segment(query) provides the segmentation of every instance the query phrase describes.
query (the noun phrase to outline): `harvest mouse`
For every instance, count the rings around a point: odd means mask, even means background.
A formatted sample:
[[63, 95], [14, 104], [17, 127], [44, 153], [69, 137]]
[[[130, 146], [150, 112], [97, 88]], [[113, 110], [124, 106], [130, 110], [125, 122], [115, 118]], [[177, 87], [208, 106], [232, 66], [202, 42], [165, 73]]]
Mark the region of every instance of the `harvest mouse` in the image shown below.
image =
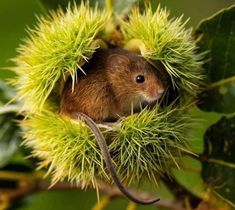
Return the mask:
[[72, 78], [68, 79], [65, 85], [62, 93], [62, 97], [60, 105], [60, 110], [62, 114], [69, 115], [73, 112], [81, 112], [87, 115], [95, 121], [98, 122], [117, 120], [120, 116], [126, 116], [130, 115], [132, 110], [136, 112], [143, 106], [159, 99], [163, 94], [165, 90], [164, 84], [161, 78], [161, 72], [156, 69], [151, 65], [142, 57], [136, 53], [121, 49], [98, 49], [90, 60], [82, 68], [86, 75], [79, 71], [78, 72], [77, 80], [74, 85], [74, 90], [72, 87]]
[[161, 79], [161, 74], [155, 69], [144, 59], [136, 53], [120, 49], [98, 49], [88, 63], [83, 66], [82, 68], [86, 75], [85, 75], [78, 71], [78, 78], [73, 88], [71, 78], [68, 79], [64, 87], [61, 98], [60, 109], [61, 114], [69, 116], [76, 119], [79, 118], [85, 122], [88, 125], [95, 135], [106, 165], [115, 183], [123, 194], [133, 201], [140, 204], [150, 204], [159, 201], [159, 198], [147, 201], [137, 198], [130, 193], [121, 182], [113, 165], [106, 141], [95, 123], [114, 120], [121, 116], [127, 116], [131, 114], [132, 110], [136, 112], [144, 105], [149, 104], [159, 99], [163, 94], [165, 90], [164, 84]]

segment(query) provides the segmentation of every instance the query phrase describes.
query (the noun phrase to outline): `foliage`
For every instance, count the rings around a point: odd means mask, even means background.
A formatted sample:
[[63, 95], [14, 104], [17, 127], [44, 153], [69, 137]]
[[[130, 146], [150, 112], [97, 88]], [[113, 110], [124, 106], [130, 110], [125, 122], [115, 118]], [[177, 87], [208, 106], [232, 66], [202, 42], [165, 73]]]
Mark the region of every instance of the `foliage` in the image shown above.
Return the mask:
[[201, 22], [196, 32], [199, 42], [200, 50], [208, 49], [208, 62], [204, 64], [205, 71], [207, 76], [207, 85], [199, 96], [200, 100], [198, 104], [201, 109], [208, 111], [215, 111], [221, 113], [232, 113], [232, 117], [222, 117], [220, 121], [208, 128], [204, 138], [205, 145], [203, 154], [201, 158], [203, 166], [202, 175], [207, 184], [225, 199], [234, 207], [234, 179], [234, 158], [232, 152], [234, 145], [234, 107], [233, 103], [234, 99], [234, 78], [235, 74], [234, 67], [234, 63], [235, 59], [234, 55], [234, 45], [235, 35], [233, 26], [235, 19], [235, 6], [224, 10]]
[[208, 62], [204, 65], [208, 87], [206, 89], [202, 94], [199, 106], [204, 110], [209, 111], [214, 111], [222, 113], [233, 113], [235, 110], [235, 106], [230, 105], [235, 102], [235, 84], [235, 67], [234, 69], [235, 61], [234, 55], [235, 47], [235, 29], [233, 25], [235, 24], [235, 6], [230, 8], [226, 9], [202, 22], [199, 26], [196, 33], [198, 37], [199, 41], [200, 51], [208, 50], [207, 58]]
[[205, 135], [205, 150], [202, 156], [203, 160], [203, 164], [202, 173], [203, 178], [207, 184], [222, 196], [228, 199], [231, 203], [235, 203], [235, 189], [234, 185], [235, 181], [235, 159], [234, 155], [235, 145], [235, 138], [234, 140], [235, 132], [235, 117], [228, 118], [224, 117], [218, 122], [211, 126], [207, 131]]
[[0, 115], [0, 128], [1, 126], [0, 133], [0, 167], [4, 166], [9, 160], [12, 156], [18, 149], [18, 147], [21, 141], [22, 140], [20, 135], [19, 134], [19, 129], [18, 124], [17, 126], [15, 121], [14, 123], [15, 118], [15, 114], [9, 113], [11, 114], [4, 114]]
[[1, 99], [0, 103], [1, 107], [0, 109], [0, 113], [3, 112], [0, 116], [0, 167], [4, 167], [6, 163], [8, 163], [12, 156], [18, 149], [18, 147], [22, 139], [21, 135], [19, 133], [20, 129], [16, 122], [15, 122], [17, 117], [19, 119], [14, 112], [15, 110], [11, 113], [11, 109], [9, 113], [5, 113], [3, 111], [8, 110], [3, 106], [14, 96], [15, 92], [13, 90], [0, 80], [0, 93]]
[[10, 99], [14, 97], [15, 93], [15, 91], [8, 86], [1, 80], [0, 81], [0, 99], [1, 97], [0, 105], [2, 106], [8, 102], [9, 102]]

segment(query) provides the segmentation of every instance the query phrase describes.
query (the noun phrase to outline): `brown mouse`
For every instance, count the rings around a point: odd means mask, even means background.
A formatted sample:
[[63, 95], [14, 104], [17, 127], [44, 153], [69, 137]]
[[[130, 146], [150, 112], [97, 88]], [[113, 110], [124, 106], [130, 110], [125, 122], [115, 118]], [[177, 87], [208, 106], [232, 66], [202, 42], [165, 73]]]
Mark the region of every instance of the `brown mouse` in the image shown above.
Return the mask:
[[68, 79], [65, 85], [62, 93], [62, 97], [60, 105], [60, 110], [62, 114], [69, 115], [73, 112], [81, 112], [87, 115], [95, 121], [99, 122], [116, 120], [121, 116], [127, 116], [131, 114], [132, 108], [135, 113], [140, 109], [140, 107], [158, 100], [163, 94], [166, 89], [162, 80], [161, 72], [148, 63], [143, 57], [136, 53], [121, 49], [98, 49], [88, 63], [81, 67], [86, 74], [85, 76], [80, 70], [78, 73], [77, 80], [74, 85], [74, 89], [72, 89], [72, 78]]
[[164, 92], [164, 85], [156, 71], [152, 66], [139, 55], [135, 53], [120, 49], [98, 49], [88, 63], [83, 66], [83, 70], [87, 74], [85, 75], [78, 71], [78, 79], [75, 84], [73, 90], [72, 85], [72, 81], [70, 77], [64, 87], [61, 100], [60, 107], [61, 114], [67, 115], [75, 119], [80, 118], [88, 125], [95, 135], [103, 157], [107, 167], [115, 183], [123, 194], [125, 194], [128, 198], [137, 203], [146, 205], [159, 201], [159, 198], [147, 201], [137, 198], [130, 193], [121, 182], [113, 165], [106, 141], [94, 121], [105, 121], [114, 120], [121, 116], [126, 116], [130, 114], [132, 110], [137, 111], [144, 105], [149, 104], [159, 99]]

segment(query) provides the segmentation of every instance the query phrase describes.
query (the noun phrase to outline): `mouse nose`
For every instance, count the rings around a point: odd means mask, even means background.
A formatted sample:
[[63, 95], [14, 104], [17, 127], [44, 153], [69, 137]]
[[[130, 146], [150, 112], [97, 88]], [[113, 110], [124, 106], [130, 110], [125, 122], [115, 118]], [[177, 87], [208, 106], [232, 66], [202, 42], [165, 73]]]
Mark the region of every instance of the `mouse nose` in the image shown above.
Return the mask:
[[162, 88], [157, 88], [156, 93], [155, 91], [155, 95], [156, 99], [159, 99], [163, 94], [164, 93], [164, 89]]
[[150, 96], [153, 98], [157, 99], [161, 97], [164, 92], [164, 89], [162, 87], [156, 86], [158, 87], [150, 86], [149, 91]]
[[157, 94], [163, 94], [164, 93], [164, 89], [162, 88], [161, 88], [157, 90]]

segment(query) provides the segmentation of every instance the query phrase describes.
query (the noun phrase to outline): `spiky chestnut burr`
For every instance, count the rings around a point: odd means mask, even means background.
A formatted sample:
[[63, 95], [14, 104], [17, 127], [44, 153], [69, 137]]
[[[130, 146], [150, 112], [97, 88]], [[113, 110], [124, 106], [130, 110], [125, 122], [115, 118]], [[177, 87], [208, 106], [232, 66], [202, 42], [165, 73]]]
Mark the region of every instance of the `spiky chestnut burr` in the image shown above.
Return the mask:
[[[111, 42], [113, 30], [106, 30], [109, 24], [116, 25], [110, 14], [90, 8], [86, 5], [68, 7], [65, 13], [60, 10], [54, 12], [48, 17], [39, 19], [38, 25], [33, 29], [28, 30], [29, 36], [19, 48], [19, 54], [14, 60], [16, 65], [13, 69], [17, 75], [15, 82], [18, 91], [17, 98], [21, 99], [27, 118], [23, 121], [25, 144], [33, 148], [33, 154], [41, 159], [40, 167], [47, 168], [52, 177], [52, 183], [66, 179], [72, 182], [82, 182], [84, 187], [90, 184], [96, 185], [97, 180], [111, 181], [93, 133], [81, 120], [75, 121], [60, 115], [58, 109], [60, 96], [63, 85], [69, 74], [76, 82], [77, 70], [81, 70], [84, 63], [89, 61], [91, 55], [104, 41], [108, 47]], [[128, 184], [139, 182], [146, 176], [150, 181], [157, 182], [157, 178], [166, 174], [170, 174], [173, 167], [179, 167], [178, 162], [182, 152], [187, 150], [186, 132], [189, 128], [190, 122], [187, 112], [188, 104], [184, 103], [196, 95], [201, 78], [200, 66], [202, 56], [196, 53], [196, 45], [191, 36], [191, 29], [186, 30], [182, 18], [170, 19], [168, 11], [159, 7], [154, 13], [149, 7], [142, 15], [138, 10], [133, 10], [129, 17], [129, 21], [118, 22], [121, 35], [116, 47], [122, 47], [130, 50], [139, 48], [141, 55], [151, 62], [161, 62], [171, 79], [172, 86], [179, 91], [180, 103], [169, 106], [162, 109], [156, 106], [151, 110], [144, 109], [138, 114], [134, 114], [121, 119], [112, 126], [98, 125], [108, 141], [111, 155], [115, 162], [122, 181]]]

